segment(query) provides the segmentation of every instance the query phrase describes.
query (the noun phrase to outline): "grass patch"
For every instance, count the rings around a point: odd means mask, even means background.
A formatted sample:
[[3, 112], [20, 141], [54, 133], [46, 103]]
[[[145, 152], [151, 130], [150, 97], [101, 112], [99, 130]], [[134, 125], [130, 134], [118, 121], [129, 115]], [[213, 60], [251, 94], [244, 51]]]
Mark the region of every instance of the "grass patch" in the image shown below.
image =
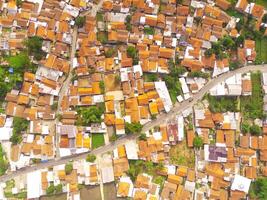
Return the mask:
[[267, 63], [267, 37], [263, 37], [262, 39], [257, 39], [256, 42], [256, 48], [257, 56], [259, 56], [264, 63]]
[[186, 144], [186, 140], [183, 140], [182, 142], [177, 145], [171, 147], [170, 152], [170, 160], [172, 164], [178, 165], [187, 166], [190, 168], [194, 168], [195, 164], [195, 157], [193, 149], [189, 149]]
[[94, 149], [104, 145], [105, 144], [104, 140], [104, 136], [103, 134], [93, 133], [92, 136], [92, 148]]
[[261, 83], [262, 74], [260, 72], [256, 72], [251, 74], [252, 88], [252, 95], [250, 96], [242, 96], [240, 99], [240, 103], [241, 111], [245, 119], [250, 119], [263, 118], [264, 115], [263, 110], [263, 92], [262, 88]]

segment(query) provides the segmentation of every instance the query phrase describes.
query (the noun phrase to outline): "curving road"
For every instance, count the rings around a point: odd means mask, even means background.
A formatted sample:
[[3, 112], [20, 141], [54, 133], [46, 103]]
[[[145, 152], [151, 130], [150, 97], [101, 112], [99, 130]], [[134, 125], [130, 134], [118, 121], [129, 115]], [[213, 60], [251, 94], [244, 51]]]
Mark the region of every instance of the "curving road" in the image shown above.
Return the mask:
[[[160, 114], [157, 119], [152, 121], [145, 124], [142, 130], [143, 132], [148, 130], [153, 127], [158, 125], [163, 124], [168, 120], [171, 119], [184, 110], [188, 108], [193, 106], [197, 101], [201, 100], [206, 93], [215, 85], [234, 75], [238, 73], [245, 73], [251, 71], [256, 71], [267, 72], [267, 64], [263, 65], [252, 65], [237, 69], [224, 74], [209, 81], [198, 93], [194, 94], [191, 100], [186, 100], [180, 104], [176, 104], [173, 108], [169, 113]], [[58, 159], [51, 160], [45, 163], [41, 163], [34, 166], [29, 166], [7, 174], [0, 177], [0, 182], [6, 181], [22, 174], [49, 167], [57, 165], [64, 164], [72, 160], [76, 160], [85, 159], [89, 153], [94, 154], [102, 154], [111, 151], [117, 147], [118, 145], [125, 144], [127, 141], [135, 139], [139, 136], [137, 135], [127, 135], [120, 138], [116, 141], [107, 145], [94, 150], [90, 152], [83, 153], [70, 156]]]

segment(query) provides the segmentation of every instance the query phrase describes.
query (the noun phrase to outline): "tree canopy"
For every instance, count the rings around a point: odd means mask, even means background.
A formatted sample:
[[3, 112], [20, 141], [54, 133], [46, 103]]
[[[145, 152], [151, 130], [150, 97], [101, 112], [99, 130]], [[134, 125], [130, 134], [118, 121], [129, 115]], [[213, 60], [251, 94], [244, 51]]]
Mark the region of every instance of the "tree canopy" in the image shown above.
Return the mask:
[[98, 106], [91, 106], [89, 107], [80, 108], [76, 111], [78, 111], [79, 117], [77, 121], [78, 121], [78, 123], [84, 126], [90, 125], [92, 123], [98, 123], [102, 122], [102, 118], [101, 117], [104, 112], [104, 109], [102, 107]]
[[81, 17], [83, 16], [78, 16], [75, 20], [75, 24], [80, 28], [82, 28], [84, 25], [86, 21], [86, 20], [85, 16]]
[[29, 38], [25, 41], [25, 45], [29, 54], [29, 55], [33, 56], [36, 60], [40, 60], [44, 57], [45, 53], [42, 49], [42, 45], [43, 39], [37, 36], [32, 36], [34, 37]]
[[66, 174], [71, 174], [71, 173], [73, 169], [73, 164], [71, 163], [67, 163], [65, 166], [65, 170]]
[[250, 195], [256, 197], [257, 197], [257, 199], [263, 200], [267, 199], [267, 179], [266, 177], [264, 178], [260, 178], [256, 179], [256, 181], [251, 184], [250, 191]]
[[88, 154], [86, 160], [88, 162], [94, 162], [96, 160], [96, 156], [93, 154]]

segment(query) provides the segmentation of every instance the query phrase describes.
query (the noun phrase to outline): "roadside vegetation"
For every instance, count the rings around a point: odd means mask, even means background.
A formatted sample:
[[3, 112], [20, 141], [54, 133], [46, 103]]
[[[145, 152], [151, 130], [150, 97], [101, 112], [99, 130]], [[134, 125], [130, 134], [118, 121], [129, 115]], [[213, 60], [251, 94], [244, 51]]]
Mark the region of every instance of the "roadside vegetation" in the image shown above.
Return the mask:
[[16, 187], [15, 186], [15, 181], [14, 179], [10, 179], [12, 180], [8, 180], [5, 184], [6, 184], [6, 187], [4, 189], [4, 194], [6, 198], [11, 199], [26, 199], [27, 197], [27, 193], [26, 189], [25, 189], [21, 191], [17, 194], [13, 194], [12, 192], [12, 188]]

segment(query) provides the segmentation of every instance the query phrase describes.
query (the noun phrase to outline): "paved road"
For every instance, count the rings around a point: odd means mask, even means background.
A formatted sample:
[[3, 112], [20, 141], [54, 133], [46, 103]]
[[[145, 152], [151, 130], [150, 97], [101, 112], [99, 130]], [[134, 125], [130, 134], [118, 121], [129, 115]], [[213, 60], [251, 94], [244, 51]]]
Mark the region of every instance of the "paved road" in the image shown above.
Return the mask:
[[[215, 85], [236, 74], [237, 73], [245, 73], [251, 71], [256, 71], [267, 72], [267, 64], [263, 65], [252, 65], [241, 68], [224, 74], [218, 77], [213, 79], [206, 84], [200, 91], [193, 96], [191, 102], [189, 100], [185, 101], [180, 104], [176, 104], [170, 112], [164, 114], [160, 114], [157, 119], [147, 123], [144, 127], [142, 131], [146, 131], [153, 127], [158, 125], [163, 124], [168, 120], [171, 119], [184, 110], [188, 108], [193, 106], [197, 101], [202, 99], [205, 94]], [[45, 163], [41, 163], [35, 166], [31, 166], [20, 169], [14, 172], [9, 173], [0, 177], [0, 182], [6, 181], [22, 174], [49, 167], [57, 165], [64, 164], [71, 160], [78, 160], [86, 158], [88, 153], [82, 153], [67, 157], [51, 160]], [[118, 145], [125, 144], [127, 141], [135, 139], [139, 136], [136, 135], [127, 135], [114, 142], [107, 145], [94, 150], [89, 153], [96, 154], [102, 154], [111, 151], [117, 147]]]

